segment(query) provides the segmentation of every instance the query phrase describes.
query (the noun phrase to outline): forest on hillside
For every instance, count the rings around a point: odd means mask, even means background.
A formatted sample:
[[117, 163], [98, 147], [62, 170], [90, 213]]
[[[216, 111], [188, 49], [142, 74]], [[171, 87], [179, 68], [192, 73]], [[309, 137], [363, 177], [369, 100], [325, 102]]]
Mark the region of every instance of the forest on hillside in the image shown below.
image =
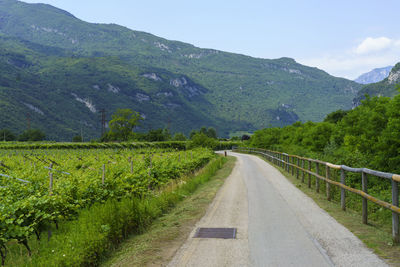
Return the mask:
[[348, 111], [338, 110], [327, 115], [322, 123], [308, 122], [304, 123], [298, 122], [282, 128], [269, 128], [256, 131], [250, 141], [251, 146], [279, 151], [316, 158], [338, 164], [343, 164], [354, 167], [365, 167], [377, 170], [396, 173], [400, 173], [400, 94], [392, 98], [386, 97], [367, 97], [358, 108]]

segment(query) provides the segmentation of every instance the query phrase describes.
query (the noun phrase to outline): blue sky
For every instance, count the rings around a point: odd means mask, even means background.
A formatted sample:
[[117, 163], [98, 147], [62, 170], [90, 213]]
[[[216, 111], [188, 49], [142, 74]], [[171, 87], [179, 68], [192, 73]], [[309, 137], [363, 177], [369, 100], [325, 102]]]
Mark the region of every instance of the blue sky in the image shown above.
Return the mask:
[[155, 0], [151, 1], [105, 0], [45, 0], [39, 1], [23, 0], [32, 3], [47, 3], [68, 11], [82, 20], [99, 23], [116, 23], [132, 29], [148, 32], [164, 38], [186, 42], [204, 48], [210, 48], [264, 58], [291, 57], [303, 64], [320, 68], [333, 75], [352, 79], [374, 68], [392, 65], [400, 61], [400, 22], [398, 18], [400, 9], [400, 1], [396, 0], [302, 0], [282, 0], [278, 1], [246, 0], [215, 1], [207, 0], [198, 1], [182, 0]]

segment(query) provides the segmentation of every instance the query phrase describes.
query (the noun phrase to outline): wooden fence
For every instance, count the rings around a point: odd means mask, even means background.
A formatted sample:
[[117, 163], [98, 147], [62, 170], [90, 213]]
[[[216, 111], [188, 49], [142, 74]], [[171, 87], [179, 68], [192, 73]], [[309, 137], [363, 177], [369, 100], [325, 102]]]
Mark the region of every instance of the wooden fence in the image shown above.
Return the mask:
[[[326, 181], [326, 195], [328, 200], [331, 200], [331, 185], [335, 185], [340, 188], [341, 206], [342, 210], [346, 210], [346, 204], [345, 200], [346, 196], [345, 191], [354, 193], [362, 197], [362, 222], [367, 225], [368, 217], [367, 209], [369, 201], [392, 211], [392, 235], [395, 243], [400, 243], [399, 222], [399, 216], [400, 212], [399, 203], [399, 193], [398, 184], [400, 181], [400, 175], [372, 170], [365, 168], [352, 168], [345, 165], [337, 165], [317, 160], [279, 152], [253, 148], [245, 148], [239, 147], [233, 149], [233, 151], [259, 154], [265, 157], [271, 162], [283, 168], [288, 172], [295, 176], [298, 180], [301, 172], [302, 182], [305, 182], [305, 177], [308, 173], [308, 187], [311, 188], [311, 177], [315, 176], [315, 188], [318, 193], [320, 190], [320, 181]], [[372, 175], [378, 177], [391, 180], [392, 194], [392, 203], [385, 202], [368, 194], [368, 175]], [[361, 173], [361, 190], [350, 187], [346, 185], [346, 172]], [[331, 169], [340, 170], [340, 183], [331, 179]], [[325, 176], [320, 175], [323, 166], [325, 166]], [[311, 172], [313, 163], [315, 166], [315, 172]], [[307, 169], [304, 167], [307, 162]]]

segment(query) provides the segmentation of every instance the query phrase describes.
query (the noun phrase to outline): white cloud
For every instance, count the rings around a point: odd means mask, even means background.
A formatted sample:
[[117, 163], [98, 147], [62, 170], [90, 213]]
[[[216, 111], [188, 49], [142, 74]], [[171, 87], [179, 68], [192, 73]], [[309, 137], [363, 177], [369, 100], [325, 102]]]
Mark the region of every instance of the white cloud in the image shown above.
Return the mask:
[[376, 38], [369, 37], [364, 40], [356, 47], [355, 52], [355, 53], [360, 54], [366, 54], [372, 52], [380, 51], [388, 48], [395, 44], [395, 41], [392, 40], [386, 37], [382, 37]]
[[335, 76], [348, 78], [349, 79], [355, 79], [360, 75], [375, 68], [384, 67], [400, 62], [400, 40], [392, 39], [385, 37], [374, 38], [368, 37], [362, 41], [356, 46], [345, 51], [341, 51], [333, 53], [328, 53], [319, 57], [299, 59], [298, 61], [303, 64], [320, 68]]

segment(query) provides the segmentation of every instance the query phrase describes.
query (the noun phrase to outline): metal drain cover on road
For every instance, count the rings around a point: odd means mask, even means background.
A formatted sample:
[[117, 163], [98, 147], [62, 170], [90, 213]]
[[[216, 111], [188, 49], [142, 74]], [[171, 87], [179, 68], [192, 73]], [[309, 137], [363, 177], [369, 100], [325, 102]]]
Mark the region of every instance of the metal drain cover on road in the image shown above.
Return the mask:
[[231, 239], [235, 239], [236, 237], [236, 233], [237, 229], [235, 228], [198, 228], [194, 236], [194, 238], [214, 238]]

